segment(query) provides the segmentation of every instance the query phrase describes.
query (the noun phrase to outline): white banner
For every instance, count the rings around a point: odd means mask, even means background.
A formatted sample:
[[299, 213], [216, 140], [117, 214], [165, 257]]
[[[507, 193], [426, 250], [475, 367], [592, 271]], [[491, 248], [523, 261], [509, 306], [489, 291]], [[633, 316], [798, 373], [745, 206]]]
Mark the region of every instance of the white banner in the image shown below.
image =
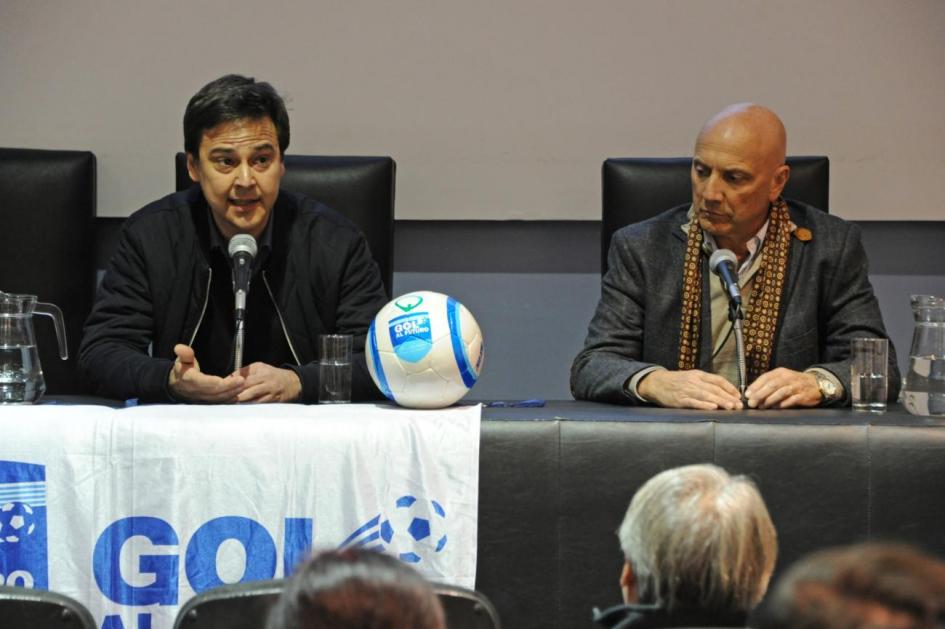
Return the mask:
[[480, 406], [432, 411], [415, 411], [372, 405], [146, 406], [116, 410], [100, 406], [0, 407], [0, 583], [50, 589], [72, 597], [87, 605], [102, 629], [171, 628], [178, 607], [195, 593], [226, 583], [283, 577], [309, 550], [353, 546], [383, 550], [413, 565], [429, 578], [472, 588], [475, 583], [477, 526]]

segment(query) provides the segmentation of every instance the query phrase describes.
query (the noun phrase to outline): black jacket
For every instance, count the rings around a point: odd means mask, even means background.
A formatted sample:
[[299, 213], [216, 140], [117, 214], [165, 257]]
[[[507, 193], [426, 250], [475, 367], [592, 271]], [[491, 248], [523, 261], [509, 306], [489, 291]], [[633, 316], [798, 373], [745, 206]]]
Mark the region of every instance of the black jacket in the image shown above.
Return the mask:
[[656, 605], [635, 604], [621, 604], [601, 611], [595, 608], [593, 614], [594, 623], [609, 629], [664, 629], [688, 627], [745, 627], [747, 622], [747, 614], [738, 612], [727, 614], [713, 613], [696, 610], [677, 610], [671, 613]]
[[[125, 221], [117, 250], [110, 260], [93, 309], [85, 325], [78, 358], [79, 373], [98, 395], [121, 399], [136, 397], [145, 402], [171, 402], [166, 385], [175, 357], [173, 348], [176, 343], [192, 344], [202, 318], [211, 280], [230, 282], [230, 278], [210, 277], [208, 207], [198, 185], [168, 196], [140, 209]], [[282, 190], [272, 211], [272, 250], [259, 273], [263, 286], [282, 318], [282, 326], [298, 364], [289, 366], [299, 375], [302, 385], [300, 401], [315, 402], [318, 396], [317, 341], [321, 333], [353, 334], [352, 400], [381, 399], [369, 375], [363, 353], [366, 331], [372, 319], [388, 299], [380, 275], [362, 233], [343, 216], [311, 198]]]

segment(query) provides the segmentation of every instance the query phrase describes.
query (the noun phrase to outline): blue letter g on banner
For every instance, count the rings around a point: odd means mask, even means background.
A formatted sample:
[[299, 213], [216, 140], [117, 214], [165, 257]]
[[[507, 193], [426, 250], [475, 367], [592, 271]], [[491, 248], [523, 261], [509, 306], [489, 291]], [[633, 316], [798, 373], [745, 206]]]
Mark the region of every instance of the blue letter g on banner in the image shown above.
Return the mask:
[[114, 522], [103, 531], [96, 543], [93, 555], [93, 572], [98, 587], [105, 596], [116, 603], [133, 606], [157, 605], [176, 605], [178, 600], [178, 554], [144, 555], [139, 556], [138, 570], [143, 574], [153, 575], [154, 582], [145, 586], [134, 586], [128, 583], [121, 574], [120, 558], [122, 547], [133, 536], [143, 536], [156, 546], [176, 546], [179, 539], [170, 524], [156, 517], [129, 517]]

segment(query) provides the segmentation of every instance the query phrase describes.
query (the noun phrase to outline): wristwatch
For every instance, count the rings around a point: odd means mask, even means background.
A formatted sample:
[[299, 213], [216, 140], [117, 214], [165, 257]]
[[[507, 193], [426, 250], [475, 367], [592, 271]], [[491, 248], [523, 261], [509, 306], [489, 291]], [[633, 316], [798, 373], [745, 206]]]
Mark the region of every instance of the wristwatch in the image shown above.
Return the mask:
[[810, 371], [814, 376], [823, 399], [822, 405], [829, 405], [838, 401], [841, 397], [841, 393], [838, 386], [833, 380], [817, 370]]

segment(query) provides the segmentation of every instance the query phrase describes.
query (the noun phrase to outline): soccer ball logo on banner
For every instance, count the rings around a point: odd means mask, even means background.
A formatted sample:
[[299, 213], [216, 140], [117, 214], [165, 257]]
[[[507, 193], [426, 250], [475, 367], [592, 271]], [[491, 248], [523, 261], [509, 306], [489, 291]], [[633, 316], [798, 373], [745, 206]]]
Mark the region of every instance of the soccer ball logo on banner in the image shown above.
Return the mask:
[[35, 528], [35, 523], [31, 506], [22, 502], [8, 502], [0, 506], [0, 543], [18, 543], [23, 538], [32, 534]]
[[414, 408], [443, 408], [461, 399], [478, 380], [483, 360], [483, 338], [476, 320], [463, 305], [451, 297], [436, 292], [422, 291], [404, 295], [390, 302], [379, 311], [371, 325], [368, 334], [367, 365], [374, 382], [387, 398], [403, 406]]
[[418, 564], [432, 559], [444, 550], [448, 542], [445, 509], [435, 500], [424, 500], [411, 495], [406, 495], [397, 499], [392, 510], [388, 513], [379, 513], [351, 534], [338, 548], [345, 548], [355, 546], [389, 553], [407, 563]]

